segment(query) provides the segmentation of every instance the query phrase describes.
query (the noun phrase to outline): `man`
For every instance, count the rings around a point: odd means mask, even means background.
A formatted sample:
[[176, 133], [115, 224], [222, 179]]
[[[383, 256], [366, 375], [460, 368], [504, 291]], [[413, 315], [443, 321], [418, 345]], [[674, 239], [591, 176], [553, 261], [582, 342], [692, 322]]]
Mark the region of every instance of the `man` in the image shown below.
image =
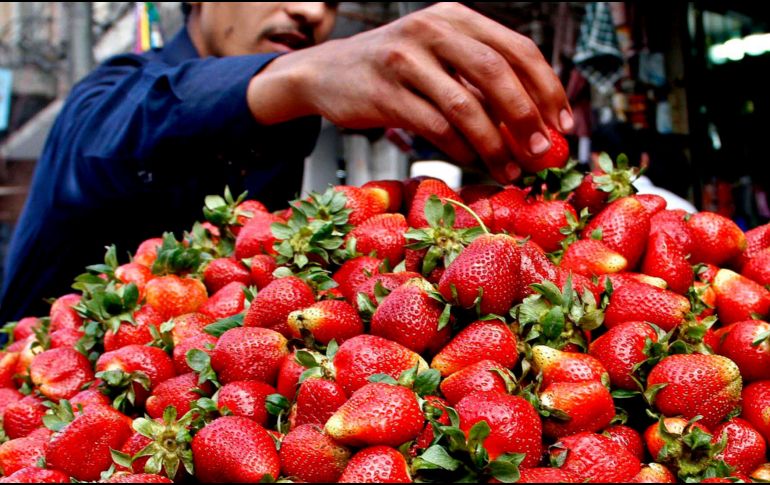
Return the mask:
[[[437, 4], [387, 25], [349, 38], [325, 43], [335, 23], [336, 3], [227, 3], [191, 2], [185, 28], [162, 50], [141, 55], [124, 55], [112, 58], [74, 87], [52, 130], [34, 176], [30, 194], [10, 247], [6, 274], [0, 294], [0, 323], [47, 312], [43, 299], [68, 293], [73, 279], [88, 264], [98, 261], [106, 245], [116, 243], [121, 256], [135, 249], [141, 240], [172, 230], [179, 234], [200, 217], [203, 198], [229, 185], [235, 193], [244, 190], [276, 210], [297, 194], [303, 158], [313, 149], [321, 115], [340, 126], [352, 128], [401, 127], [427, 138], [460, 164], [481, 158], [497, 181], [509, 181], [519, 173], [513, 157], [532, 157], [550, 148], [546, 125], [565, 131], [573, 126], [570, 108], [558, 79], [532, 41], [458, 4]], [[507, 124], [518, 143], [517, 153], [510, 153], [499, 134], [498, 123]]]

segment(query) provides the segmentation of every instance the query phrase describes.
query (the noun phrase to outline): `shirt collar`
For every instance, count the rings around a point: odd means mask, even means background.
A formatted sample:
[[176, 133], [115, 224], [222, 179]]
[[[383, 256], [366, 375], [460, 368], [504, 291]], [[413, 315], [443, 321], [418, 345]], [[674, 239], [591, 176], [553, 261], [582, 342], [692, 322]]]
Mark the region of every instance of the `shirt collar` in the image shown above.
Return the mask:
[[160, 53], [162, 60], [170, 65], [177, 65], [187, 60], [199, 58], [200, 56], [193, 44], [186, 27], [181, 28], [179, 32], [173, 37], [171, 41], [164, 46]]

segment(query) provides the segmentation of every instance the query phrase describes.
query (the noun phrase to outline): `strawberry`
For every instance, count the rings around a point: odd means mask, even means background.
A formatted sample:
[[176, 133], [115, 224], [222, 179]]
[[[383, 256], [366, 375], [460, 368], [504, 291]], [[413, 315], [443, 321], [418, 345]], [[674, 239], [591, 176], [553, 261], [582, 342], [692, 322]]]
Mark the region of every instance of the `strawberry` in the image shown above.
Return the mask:
[[241, 282], [231, 282], [224, 286], [209, 298], [204, 304], [199, 307], [199, 312], [209, 316], [215, 320], [223, 319], [237, 314], [243, 311], [246, 299], [244, 291], [246, 288]]
[[220, 382], [225, 384], [230, 382], [242, 380], [257, 380], [273, 386], [280, 366], [284, 358], [288, 355], [287, 340], [279, 333], [269, 329], [248, 327], [237, 327], [226, 331], [218, 340], [215, 348], [211, 353], [211, 366], [218, 376]]
[[743, 390], [742, 395], [742, 414], [739, 416], [747, 421], [758, 431], [762, 434], [766, 441], [770, 439], [770, 415], [767, 411], [770, 407], [770, 381], [759, 381], [748, 384]]
[[516, 234], [530, 238], [547, 252], [552, 252], [560, 249], [562, 241], [568, 236], [561, 229], [570, 227], [570, 221], [577, 221], [578, 217], [576, 211], [567, 201], [559, 200], [530, 200], [519, 208], [514, 228]]
[[654, 405], [665, 416], [675, 416], [680, 415], [689, 419], [701, 414], [703, 426], [713, 427], [737, 407], [740, 401], [742, 384], [740, 372], [736, 364], [727, 358], [719, 355], [687, 354], [677, 354], [666, 357], [653, 367], [647, 379], [647, 390], [659, 385], [665, 384], [654, 396]]
[[0, 478], [0, 483], [71, 483], [70, 477], [61, 471], [56, 470], [39, 468], [35, 466], [30, 466], [21, 469], [9, 475]]
[[82, 301], [80, 295], [74, 293], [65, 295], [59, 298], [52, 303], [50, 313], [50, 324], [49, 331], [55, 331], [64, 328], [76, 329], [81, 327], [83, 323], [83, 319], [78, 314], [73, 307]]
[[202, 384], [198, 384], [198, 376], [194, 373], [190, 372], [166, 380], [154, 388], [145, 405], [146, 411], [149, 416], [156, 419], [163, 417], [165, 409], [169, 406], [174, 406], [178, 415], [182, 415], [186, 413], [190, 410], [191, 404], [203, 396], [210, 396], [213, 392], [210, 383], [206, 382]]
[[509, 311], [516, 297], [516, 270], [520, 262], [519, 248], [512, 237], [502, 234], [495, 235], [487, 234], [477, 238], [451, 263], [441, 278], [439, 290], [446, 300], [467, 308], [473, 307], [479, 298], [479, 309], [482, 314], [493, 314], [504, 315]]
[[108, 479], [103, 482], [106, 483], [175, 483], [167, 477], [155, 474], [140, 473], [138, 474], [131, 474], [118, 472], [114, 474]]
[[447, 377], [441, 382], [440, 387], [441, 391], [449, 403], [453, 405], [457, 403], [468, 395], [477, 392], [491, 392], [506, 393], [508, 390], [508, 384], [503, 375], [505, 375], [505, 369], [495, 362], [490, 360], [482, 360], [463, 368]]
[[515, 187], [506, 187], [504, 190], [490, 197], [489, 201], [491, 205], [492, 213], [492, 219], [489, 224], [491, 232], [498, 233], [506, 232], [510, 234], [515, 233], [516, 220], [521, 208], [525, 203], [526, 198], [528, 191]]
[[19, 392], [14, 388], [0, 388], [0, 423], [1, 423], [5, 412], [8, 407], [12, 404], [22, 399], [25, 396]]
[[465, 204], [471, 204], [478, 201], [478, 200], [487, 199], [504, 190], [502, 186], [490, 184], [468, 184], [470, 185], [465, 185], [458, 190], [458, 192]]
[[688, 212], [679, 209], [673, 210], [663, 210], [653, 215], [650, 221], [650, 236], [660, 232], [667, 234], [673, 240], [675, 245], [680, 248], [685, 255], [690, 255], [694, 241], [692, 233], [687, 222]]
[[133, 262], [151, 268], [157, 257], [158, 248], [163, 245], [163, 238], [151, 238], [142, 242], [138, 247], [133, 257]]
[[378, 295], [377, 287], [380, 286], [388, 294], [407, 281], [414, 278], [418, 278], [422, 277], [419, 273], [407, 271], [396, 273], [384, 273], [376, 274], [356, 286], [354, 290], [357, 300], [359, 293], [363, 293], [370, 301], [374, 303], [381, 299], [384, 295]]
[[427, 363], [415, 352], [397, 343], [378, 336], [364, 334], [351, 338], [342, 344], [334, 356], [333, 364], [336, 374], [336, 382], [340, 384], [349, 397], [357, 390], [367, 384], [370, 376], [377, 374], [386, 374], [396, 379], [405, 371], [417, 367], [421, 370], [428, 369]]
[[667, 456], [660, 453], [666, 448], [665, 452], [681, 455], [681, 448], [682, 444], [673, 445], [673, 441], [678, 440], [681, 442], [682, 437], [696, 429], [704, 433], [711, 434], [710, 430], [703, 425], [699, 421], [692, 422], [680, 417], [669, 417], [648, 426], [645, 430], [643, 434], [645, 444], [652, 458], [658, 461], [663, 461]]
[[394, 266], [404, 259], [404, 248], [406, 241], [404, 235], [409, 228], [403, 215], [386, 213], [374, 216], [352, 229], [345, 238], [345, 242], [354, 239], [356, 243], [355, 247], [357, 252], [387, 261]]
[[214, 318], [208, 315], [198, 312], [194, 312], [178, 316], [173, 319], [173, 327], [171, 330], [171, 335], [174, 345], [178, 345], [183, 341], [194, 336], [204, 334], [205, 327], [215, 322]]
[[556, 410], [567, 418], [566, 422], [558, 416], [551, 419], [545, 419], [543, 425], [543, 432], [547, 437], [558, 438], [585, 431], [592, 432], [598, 431], [606, 427], [616, 415], [613, 401], [609, 391], [601, 382], [593, 380], [580, 382], [554, 382], [550, 384], [540, 393], [539, 398], [541, 404], [547, 411]]
[[444, 306], [433, 298], [430, 294], [434, 290], [431, 284], [421, 278], [408, 281], [394, 290], [380, 303], [371, 319], [371, 334], [394, 341], [418, 353], [422, 353], [427, 350], [433, 353], [449, 340], [451, 329], [449, 317], [442, 320]]
[[13, 340], [18, 341], [23, 340], [32, 335], [35, 329], [40, 328], [41, 324], [41, 320], [35, 317], [25, 317], [18, 321], [13, 328]]
[[551, 458], [563, 459], [563, 463], [560, 468], [578, 477], [581, 482], [587, 481], [601, 483], [624, 482], [633, 478], [641, 470], [641, 463], [629, 450], [605, 436], [588, 432], [583, 432], [561, 438], [550, 450]]
[[342, 192], [346, 197], [346, 201], [345, 208], [351, 211], [347, 221], [354, 226], [358, 226], [376, 215], [384, 213], [388, 209], [389, 202], [383, 198], [381, 193], [375, 191], [370, 189], [363, 189], [356, 186], [334, 186], [335, 191]]
[[334, 441], [331, 437], [325, 434], [318, 426], [307, 424], [292, 429], [282, 440], [280, 451], [281, 468], [284, 475], [308, 483], [335, 483], [346, 468], [351, 456], [350, 450]]
[[650, 215], [653, 216], [658, 213], [666, 209], [667, 203], [665, 199], [661, 196], [656, 194], [636, 194], [632, 196], [642, 204]]
[[766, 461], [767, 446], [764, 437], [748, 422], [739, 418], [733, 418], [714, 429], [713, 441], [717, 442], [726, 436], [726, 448], [714, 458], [722, 460], [733, 468], [736, 473], [749, 474], [760, 465]]
[[95, 404], [109, 405], [111, 404], [110, 400], [106, 395], [99, 391], [97, 387], [93, 386], [79, 392], [69, 400], [70, 403], [73, 409], [77, 409], [80, 406], [84, 407]]
[[403, 455], [396, 449], [386, 446], [371, 446], [358, 451], [350, 460], [339, 478], [338, 483], [411, 483], [412, 479], [409, 471], [409, 467]]
[[124, 284], [134, 283], [139, 291], [140, 299], [144, 294], [144, 289], [147, 283], [148, 282], [155, 277], [149, 267], [134, 262], [121, 265], [114, 269], [114, 275], [116, 279]]
[[555, 382], [577, 383], [582, 382], [601, 382], [606, 379], [607, 372], [600, 361], [587, 354], [561, 351], [544, 345], [536, 345], [532, 347], [533, 366], [536, 371], [542, 374], [541, 386], [544, 388]]
[[426, 395], [422, 404], [422, 409], [427, 420], [422, 430], [411, 446], [409, 452], [411, 456], [417, 456], [421, 450], [429, 449], [435, 438], [434, 423], [443, 426], [449, 426], [451, 422], [448, 411], [449, 403], [445, 400], [439, 397], [431, 395]]
[[192, 441], [192, 449], [196, 478], [203, 482], [216, 482], [253, 483], [260, 482], [265, 476], [276, 477], [280, 476], [280, 460], [273, 440], [263, 427], [248, 418], [237, 416], [227, 416], [218, 418], [207, 425], [195, 435]]
[[244, 200], [238, 204], [235, 209], [236, 220], [237, 222], [232, 231], [237, 235], [237, 230], [244, 225], [259, 212], [268, 212], [267, 206], [256, 200], [250, 199], [248, 200]]
[[526, 240], [520, 247], [520, 252], [519, 281], [517, 285], [517, 295], [514, 301], [519, 301], [535, 292], [530, 285], [543, 283], [543, 281], [556, 281], [559, 276], [559, 268], [555, 266], [545, 254], [542, 248], [530, 240]]
[[695, 242], [692, 248], [690, 260], [694, 263], [709, 263], [719, 266], [739, 256], [745, 249], [747, 245], [745, 234], [736, 223], [724, 216], [713, 212], [703, 211], [691, 216], [687, 222]]
[[600, 239], [606, 246], [624, 256], [627, 260], [629, 269], [635, 268], [644, 251], [647, 237], [650, 230], [650, 215], [641, 203], [632, 197], [623, 197], [611, 203], [587, 223], [582, 233], [584, 238], [600, 234]]
[[520, 477], [517, 483], [580, 483], [579, 479], [571, 473], [557, 468], [535, 467], [537, 468], [523, 468], [519, 470], [520, 474]]
[[295, 310], [288, 315], [287, 324], [290, 330], [290, 335], [295, 338], [304, 338], [307, 334], [312, 335], [314, 340], [324, 345], [328, 344], [332, 340], [341, 343], [350, 338], [363, 333], [364, 329], [363, 323], [357, 311], [347, 301], [337, 300], [323, 300], [301, 310]]
[[677, 483], [676, 476], [666, 467], [658, 463], [653, 462], [645, 465], [641, 469], [638, 474], [629, 481], [631, 483]]
[[75, 348], [79, 341], [85, 334], [82, 329], [68, 329], [64, 328], [50, 333], [49, 337], [50, 339], [50, 349], [65, 348]]
[[379, 268], [382, 263], [380, 259], [368, 256], [360, 256], [348, 260], [334, 273], [332, 277], [338, 284], [338, 289], [349, 303], [356, 304], [356, 296], [355, 289], [362, 283], [369, 279], [370, 277], [379, 273]]
[[150, 305], [145, 305], [134, 312], [133, 317], [134, 323], [126, 322], [120, 323], [116, 333], [110, 328], [105, 331], [104, 340], [104, 348], [107, 352], [115, 350], [128, 345], [143, 345], [151, 343], [154, 339], [150, 326], [159, 329], [164, 320], [163, 316]]
[[164, 319], [175, 317], [186, 313], [195, 312], [207, 299], [206, 289], [201, 281], [193, 278], [181, 278], [175, 275], [157, 277], [146, 284], [145, 291], [147, 303], [162, 315]]
[[205, 352], [209, 354], [216, 344], [217, 338], [209, 334], [201, 333], [196, 335], [186, 338], [174, 346], [173, 357], [174, 368], [177, 374], [180, 375], [192, 371], [186, 360], [187, 352], [192, 349], [197, 349]]
[[[561, 133], [550, 127], [547, 127], [548, 137], [551, 142], [550, 148], [544, 153], [536, 157], [525, 159], [521, 158], [516, 161], [526, 173], [536, 173], [549, 168], [560, 168], [564, 166], [569, 158], [569, 146], [567, 140]], [[503, 139], [514, 153], [529, 152], [525, 149], [518, 148], [518, 144], [511, 134], [506, 125], [501, 123], [500, 130]]]
[[252, 256], [250, 264], [250, 271], [251, 279], [257, 288], [260, 290], [267, 286], [274, 278], [273, 273], [277, 267], [275, 260], [272, 256], [263, 254]]
[[627, 268], [628, 264], [625, 258], [617, 252], [610, 249], [601, 241], [590, 239], [583, 239], [575, 241], [568, 246], [563, 255], [559, 266], [564, 270], [583, 275], [588, 277], [592, 277], [604, 274], [622, 272]]
[[492, 320], [488, 321], [476, 321], [458, 333], [432, 360], [431, 367], [438, 370], [445, 377], [481, 360], [491, 360], [506, 368], [512, 369], [518, 360], [517, 340], [514, 334], [506, 324], [499, 321]]
[[642, 263], [641, 269], [643, 273], [652, 276], [659, 277], [667, 282], [668, 289], [679, 294], [686, 294], [694, 281], [693, 269], [687, 259], [687, 255], [681, 247], [669, 236], [664, 232], [657, 232], [650, 236]]
[[739, 367], [742, 378], [746, 381], [765, 380], [770, 379], [770, 344], [767, 340], [767, 336], [770, 335], [770, 324], [757, 320], [748, 320], [730, 325], [729, 330], [722, 335], [718, 353], [732, 360]]
[[271, 213], [259, 211], [254, 213], [253, 217], [246, 222], [240, 229], [235, 242], [235, 259], [240, 260], [261, 254], [265, 254], [274, 255], [276, 252], [273, 246], [276, 240], [271, 228], [271, 225], [275, 223], [285, 223], [284, 219]]
[[278, 332], [285, 336], [290, 336], [290, 331], [286, 321], [291, 312], [310, 306], [315, 302], [315, 296], [312, 288], [299, 278], [290, 276], [272, 281], [255, 297], [245, 315], [244, 322], [244, 327], [260, 327], [270, 329]]
[[770, 291], [759, 284], [730, 270], [722, 268], [717, 272], [712, 285], [716, 295], [716, 306], [719, 319], [724, 325], [753, 318], [755, 314], [762, 318], [770, 316]]
[[749, 230], [745, 232], [746, 243], [746, 247], [743, 252], [736, 257], [732, 262], [733, 266], [738, 269], [741, 270], [747, 261], [757, 255], [765, 249], [770, 248], [770, 223], [768, 223]]
[[40, 459], [45, 459], [45, 451], [48, 440], [37, 437], [24, 437], [11, 440], [0, 445], [0, 469], [4, 475], [10, 475], [23, 468], [28, 467], [35, 466]]
[[350, 399], [337, 410], [325, 424], [325, 431], [340, 444], [359, 447], [364, 446], [383, 445], [396, 447], [415, 438], [421, 432], [425, 419], [414, 391], [401, 386], [382, 383], [369, 383], [354, 392]]
[[160, 384], [176, 375], [172, 359], [161, 348], [138, 345], [130, 345], [111, 352], [106, 352], [99, 357], [96, 363], [96, 373], [115, 371], [120, 371], [126, 374], [140, 372], [147, 376], [151, 390], [155, 389]]
[[228, 258], [218, 258], [211, 261], [206, 267], [203, 274], [203, 281], [210, 294], [214, 294], [226, 285], [233, 282], [238, 282], [245, 286], [251, 285], [251, 274], [243, 265], [234, 259]]
[[94, 481], [99, 479], [101, 472], [105, 471], [112, 464], [111, 449], [120, 449], [123, 444], [132, 434], [131, 419], [112, 408], [108, 406], [95, 405], [87, 408], [83, 414], [79, 414], [59, 432], [53, 435], [46, 451], [46, 461], [48, 466], [60, 470], [78, 480], [85, 481]]
[[455, 407], [460, 420], [460, 428], [465, 434], [467, 439], [472, 428], [481, 421], [486, 421], [491, 429], [490, 433], [485, 439], [483, 444], [489, 455], [489, 460], [494, 460], [500, 456], [509, 453], [522, 453], [526, 455], [520, 465], [524, 468], [534, 467], [539, 463], [543, 452], [542, 443], [541, 421], [539, 415], [530, 403], [521, 397], [501, 393], [475, 392], [463, 398]]
[[[19, 352], [6, 352], [0, 351], [0, 388], [13, 388], [15, 387], [13, 379], [19, 359]], [[14, 345], [18, 343], [19, 342], [15, 342]]]
[[770, 248], [767, 248], [748, 260], [743, 266], [741, 273], [744, 276], [766, 287], [770, 284]]
[[9, 405], [5, 410], [3, 417], [3, 428], [7, 436], [11, 439], [25, 437], [43, 425], [43, 418], [48, 408], [42, 404], [44, 402], [33, 394], [31, 394]]
[[263, 426], [267, 425], [269, 415], [266, 406], [267, 397], [277, 392], [272, 386], [259, 381], [234, 381], [223, 385], [218, 392], [217, 405], [220, 410], [226, 409], [235, 416], [241, 416], [249, 418]]
[[671, 330], [683, 321], [690, 310], [690, 304], [687, 298], [676, 293], [641, 283], [629, 282], [614, 290], [611, 295], [605, 311], [605, 325], [609, 328], [628, 321], [646, 321], [654, 324], [667, 331]]
[[402, 181], [398, 180], [375, 180], [364, 183], [361, 188], [380, 200], [382, 205], [386, 206], [386, 211], [391, 213], [398, 212], [403, 205], [404, 191], [404, 185]]
[[440, 201], [444, 202], [448, 200], [462, 201], [462, 198], [443, 181], [429, 178], [420, 182], [412, 199], [407, 218], [408, 227], [419, 229], [426, 228], [430, 226], [426, 213], [426, 205], [431, 196], [436, 196]]
[[296, 402], [290, 413], [289, 419], [292, 429], [307, 424], [323, 426], [328, 420], [348, 399], [344, 391], [340, 385], [333, 381], [312, 377], [302, 382], [296, 396]]
[[618, 424], [607, 427], [601, 433], [617, 443], [622, 445], [641, 461], [644, 459], [645, 453], [645, 446], [641, 435], [632, 427]]
[[32, 382], [41, 393], [52, 400], [69, 399], [79, 392], [83, 386], [94, 379], [94, 374], [89, 360], [82, 354], [72, 348], [58, 348], [45, 351], [35, 356], [30, 367], [30, 377]]
[[658, 341], [658, 334], [649, 323], [639, 321], [629, 321], [614, 326], [590, 344], [589, 353], [600, 361], [609, 374], [611, 384], [622, 389], [631, 390], [637, 390], [638, 386], [633, 377], [634, 368], [648, 358], [644, 351], [647, 341], [654, 343]]
[[[580, 184], [574, 191], [570, 201], [576, 211], [588, 210], [589, 214], [594, 215], [601, 211], [606, 205], [610, 196], [610, 192], [603, 190], [600, 180], [611, 181], [607, 175], [601, 170], [597, 169], [584, 175]], [[629, 190], [621, 196], [631, 195], [631, 191]]]
[[281, 363], [278, 374], [276, 388], [278, 392], [289, 400], [294, 400], [298, 389], [300, 375], [307, 369], [296, 360], [296, 351], [292, 351], [289, 355], [287, 355]]

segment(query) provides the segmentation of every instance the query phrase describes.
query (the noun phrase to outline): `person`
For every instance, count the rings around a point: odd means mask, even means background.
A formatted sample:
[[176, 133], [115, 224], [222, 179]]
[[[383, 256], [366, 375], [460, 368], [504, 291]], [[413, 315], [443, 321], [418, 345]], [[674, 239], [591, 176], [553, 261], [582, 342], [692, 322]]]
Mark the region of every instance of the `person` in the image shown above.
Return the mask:
[[[551, 146], [546, 126], [567, 132], [573, 124], [570, 107], [558, 78], [531, 40], [460, 4], [440, 3], [349, 38], [328, 41], [337, 14], [337, 3], [251, 2], [241, 3], [189, 2], [184, 28], [162, 49], [140, 54], [123, 54], [107, 60], [72, 89], [50, 133], [32, 181], [30, 193], [11, 242], [0, 297], [0, 323], [48, 313], [44, 299], [70, 293], [73, 278], [99, 259], [106, 245], [116, 244], [119, 256], [135, 250], [140, 241], [173, 230], [178, 236], [200, 218], [204, 196], [222, 193], [226, 184], [236, 194], [243, 190], [273, 209], [281, 208], [298, 193], [303, 159], [313, 148], [322, 117], [346, 128], [401, 127], [427, 139], [459, 164], [482, 160], [491, 175], [501, 182], [510, 181], [519, 171], [513, 160], [540, 155]], [[506, 123], [518, 144], [513, 150], [503, 142], [497, 124]]]

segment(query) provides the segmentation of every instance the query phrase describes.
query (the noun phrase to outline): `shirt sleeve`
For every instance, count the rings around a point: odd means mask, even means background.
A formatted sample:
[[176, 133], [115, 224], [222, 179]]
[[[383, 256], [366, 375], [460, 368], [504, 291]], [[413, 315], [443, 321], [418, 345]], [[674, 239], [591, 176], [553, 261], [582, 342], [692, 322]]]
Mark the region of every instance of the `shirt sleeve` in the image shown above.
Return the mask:
[[[247, 105], [246, 94], [250, 79], [275, 58], [277, 54], [254, 55], [218, 58], [193, 59], [174, 66], [133, 55], [117, 57], [101, 66], [73, 89], [49, 137], [44, 156], [59, 160], [53, 169], [61, 187], [59, 203], [105, 200], [136, 193], [158, 178], [154, 174], [185, 170], [189, 155], [214, 154], [229, 147], [251, 142], [259, 152], [273, 153], [277, 148], [268, 145], [280, 144], [289, 151], [311, 151], [320, 124], [316, 116], [271, 126], [261, 126], [253, 118]], [[287, 136], [294, 137], [295, 143], [285, 144]]]

